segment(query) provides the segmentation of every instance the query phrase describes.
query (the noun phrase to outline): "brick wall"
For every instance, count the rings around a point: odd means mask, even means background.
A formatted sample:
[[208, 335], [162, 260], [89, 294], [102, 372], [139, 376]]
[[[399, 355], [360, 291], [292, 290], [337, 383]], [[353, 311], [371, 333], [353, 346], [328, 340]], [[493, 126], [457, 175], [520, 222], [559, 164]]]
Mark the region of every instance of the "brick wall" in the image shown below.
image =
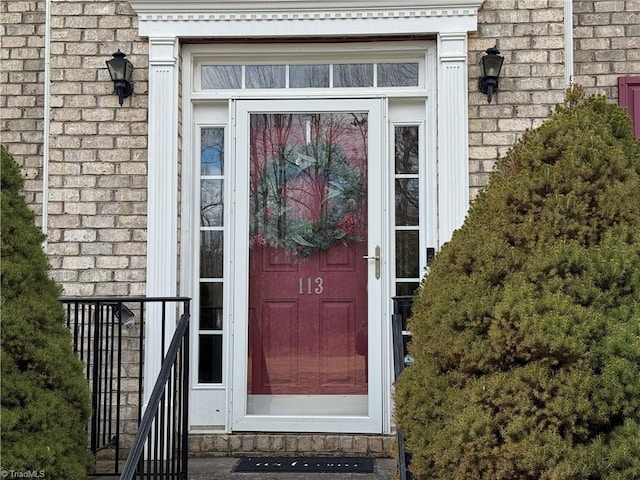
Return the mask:
[[[146, 40], [137, 37], [137, 17], [127, 1], [102, 0], [98, 1], [66, 0], [52, 3], [51, 22], [51, 137], [50, 154], [48, 251], [55, 279], [63, 284], [66, 295], [144, 295], [146, 237], [146, 195], [147, 71]], [[120, 108], [105, 63], [118, 48], [124, 52], [134, 65], [134, 93]]]
[[240, 433], [238, 434], [206, 434], [202, 435], [192, 434], [189, 439], [189, 452], [192, 457], [227, 456], [239, 455], [256, 456], [276, 455], [297, 456], [312, 456], [320, 454], [335, 456], [353, 456], [388, 457], [392, 456], [396, 440], [395, 435], [360, 435], [338, 434], [274, 434]]
[[[137, 17], [126, 0], [54, 0], [51, 4], [51, 53], [50, 142], [48, 196], [48, 251], [54, 278], [64, 286], [66, 295], [138, 295], [144, 293], [146, 255], [147, 91], [147, 41], [137, 36]], [[564, 97], [565, 82], [564, 47], [564, 0], [486, 0], [478, 13], [478, 32], [469, 36], [469, 159], [472, 196], [485, 186], [497, 156], [504, 154], [527, 129], [535, 128]], [[26, 177], [25, 197], [37, 214], [41, 211], [44, 113], [44, 43], [45, 1], [0, 0], [1, 23], [0, 68], [0, 138], [21, 166]], [[574, 81], [615, 101], [618, 75], [640, 75], [640, 0], [574, 1]], [[499, 90], [491, 105], [477, 89], [478, 62], [484, 51], [496, 43], [505, 58]], [[134, 64], [134, 93], [120, 108], [104, 62], [119, 48]], [[198, 443], [203, 439], [194, 440], [196, 452], [208, 449]], [[235, 446], [232, 442], [221, 449]]]
[[[479, 12], [477, 33], [469, 37], [469, 113], [470, 181], [472, 198], [485, 185], [497, 157], [502, 156], [515, 141], [528, 129], [534, 128], [546, 118], [555, 105], [562, 102], [566, 88], [564, 50], [564, 0], [485, 0]], [[621, 75], [640, 75], [640, 0], [573, 1], [574, 62], [573, 83], [586, 87], [587, 91], [605, 94], [612, 102], [617, 100], [617, 78]], [[478, 62], [484, 51], [496, 43], [505, 59], [500, 80], [500, 88], [491, 105], [487, 105], [486, 98], [477, 89], [479, 71]]]
[[41, 211], [43, 135], [44, 94], [44, 36], [45, 10], [44, 1], [11, 1], [3, 0], [0, 5], [0, 142], [5, 145], [21, 167], [26, 179], [24, 193], [26, 200], [38, 216]]
[[617, 80], [619, 76], [640, 75], [640, 0], [623, 0], [607, 1], [574, 1], [574, 75], [575, 82], [593, 90], [601, 92], [614, 101], [618, 99]]
[[[137, 36], [137, 17], [127, 1], [101, 0], [66, 0], [51, 2], [50, 85], [50, 114], [47, 249], [54, 279], [63, 284], [65, 295], [137, 295], [144, 294], [146, 238], [146, 223], [147, 41]], [[2, 34], [0, 54], [0, 80], [1, 86], [0, 139], [22, 168], [26, 180], [24, 196], [38, 216], [42, 210], [43, 181], [44, 82], [45, 60], [45, 1], [4, 1], [0, 3]], [[117, 49], [121, 49], [134, 64], [134, 94], [120, 109], [105, 63]]]
[[[547, 117], [551, 109], [563, 99], [565, 86], [564, 59], [564, 17], [563, 0], [485, 0], [478, 16], [478, 31], [469, 38], [469, 114], [470, 182], [472, 198], [485, 185], [498, 157], [503, 155], [527, 129], [535, 128]], [[479, 61], [485, 50], [495, 44], [505, 58], [499, 82], [499, 90], [491, 104], [487, 103], [486, 96], [478, 91], [477, 82], [480, 74]]]
[[[147, 41], [137, 36], [137, 17], [128, 2], [123, 0], [68, 0], [51, 2], [51, 105], [48, 210], [48, 249], [55, 279], [63, 284], [67, 295], [140, 294], [144, 292], [145, 254], [147, 87]], [[469, 37], [469, 111], [470, 181], [473, 196], [485, 185], [497, 157], [505, 153], [524, 131], [540, 124], [564, 95], [564, 0], [485, 0], [478, 17], [478, 32]], [[41, 211], [42, 193], [44, 42], [45, 1], [1, 1], [2, 39], [0, 78], [2, 85], [1, 139], [23, 168], [27, 181], [24, 195], [37, 214]], [[574, 1], [574, 82], [605, 94], [613, 101], [617, 100], [617, 76], [640, 74], [640, 0]], [[485, 49], [496, 44], [505, 57], [499, 92], [490, 106], [477, 88], [478, 62]], [[120, 109], [104, 62], [120, 48], [134, 64], [135, 92]]]
[[[53, 0], [50, 13], [50, 114], [47, 251], [52, 268], [51, 276], [63, 285], [65, 296], [110, 295], [143, 295], [146, 270], [146, 225], [147, 41], [137, 36], [137, 19], [128, 2], [107, 0]], [[42, 212], [45, 55], [45, 1], [10, 1], [0, 2], [1, 29], [0, 52], [0, 142], [5, 145], [21, 167], [26, 180], [24, 193], [27, 201], [38, 216]], [[130, 420], [121, 436], [122, 454], [130, 446], [137, 429], [139, 336], [139, 327], [124, 331], [123, 375], [124, 400], [120, 418]], [[133, 63], [135, 93], [120, 108], [105, 63], [117, 49], [121, 49]], [[101, 453], [110, 456], [110, 450]]]

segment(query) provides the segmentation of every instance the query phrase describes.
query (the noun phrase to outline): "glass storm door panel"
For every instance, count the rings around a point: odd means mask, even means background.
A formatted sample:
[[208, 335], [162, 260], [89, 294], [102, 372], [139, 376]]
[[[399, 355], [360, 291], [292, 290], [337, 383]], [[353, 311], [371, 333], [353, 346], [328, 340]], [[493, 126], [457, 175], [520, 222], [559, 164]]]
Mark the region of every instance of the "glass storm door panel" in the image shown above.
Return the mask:
[[247, 112], [248, 155], [248, 287], [246, 370], [246, 414], [262, 416], [299, 416], [370, 417], [372, 405], [369, 360], [370, 272], [380, 268], [368, 259], [371, 250], [369, 226], [369, 185], [370, 111], [328, 109]]
[[[367, 310], [367, 265], [362, 258], [367, 255], [366, 190], [367, 148], [367, 113], [271, 113], [250, 115], [250, 124], [249, 357], [248, 394], [252, 397], [266, 395], [269, 401], [264, 403], [258, 398], [251, 398], [250, 413], [270, 413], [274, 395], [367, 395], [366, 340]], [[366, 403], [361, 403], [362, 410], [350, 413], [366, 414]]]

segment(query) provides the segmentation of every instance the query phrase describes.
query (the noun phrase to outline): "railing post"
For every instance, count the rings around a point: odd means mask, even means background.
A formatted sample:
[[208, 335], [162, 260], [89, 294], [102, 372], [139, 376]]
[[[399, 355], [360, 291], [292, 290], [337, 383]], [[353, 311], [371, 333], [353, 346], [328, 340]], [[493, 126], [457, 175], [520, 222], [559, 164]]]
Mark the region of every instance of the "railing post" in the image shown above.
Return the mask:
[[[160, 404], [165, 393], [165, 388], [172, 371], [176, 364], [179, 364], [180, 358], [178, 354], [184, 347], [185, 338], [189, 332], [189, 315], [183, 314], [178, 324], [170, 345], [162, 364], [160, 372], [150, 396], [137, 435], [126, 462], [121, 477], [122, 480], [128, 480], [132, 479], [139, 461], [142, 456], [145, 444], [149, 445], [149, 435], [153, 435], [151, 432], [153, 426], [155, 429], [155, 439], [157, 442], [157, 435], [158, 417]], [[182, 468], [187, 472], [187, 466], [185, 462]], [[188, 390], [183, 394], [188, 396]], [[150, 465], [150, 458], [146, 463]], [[159, 461], [165, 461], [162, 457]]]
[[183, 339], [182, 366], [183, 373], [182, 382], [182, 401], [183, 405], [182, 412], [182, 426], [180, 434], [182, 446], [181, 459], [181, 475], [180, 480], [187, 480], [188, 472], [188, 442], [189, 420], [189, 375], [190, 353], [190, 302], [185, 300], [184, 307], [184, 312], [187, 316], [189, 320], [186, 334]]
[[[392, 318], [393, 351], [394, 355], [394, 379], [397, 379], [400, 374], [405, 367], [405, 358], [407, 354], [405, 346], [411, 335], [406, 329], [406, 322], [409, 316], [413, 301], [413, 297], [409, 296], [398, 296], [393, 298], [394, 310]], [[405, 441], [403, 433], [397, 428], [398, 458], [399, 480], [411, 480], [412, 476], [408, 469], [408, 465], [410, 461], [410, 455], [405, 450]]]
[[[100, 377], [99, 373], [100, 369], [100, 342], [101, 318], [99, 304], [96, 302], [94, 313], [95, 322], [93, 332], [93, 354], [92, 377], [92, 407], [91, 430], [91, 451], [95, 454], [98, 448], [99, 414], [98, 410], [99, 406]], [[88, 361], [91, 361], [91, 356], [89, 353]], [[92, 330], [89, 326], [89, 332]]]
[[[117, 405], [116, 410], [115, 456], [116, 466], [118, 462], [120, 454], [120, 431], [119, 426], [121, 417], [120, 413], [122, 402], [122, 369], [120, 368], [122, 364], [122, 331], [123, 325], [119, 320], [117, 323], [118, 340], [116, 369], [117, 367], [117, 386], [116, 401]], [[119, 305], [121, 316], [122, 314], [121, 308], [122, 306], [122, 302]]]

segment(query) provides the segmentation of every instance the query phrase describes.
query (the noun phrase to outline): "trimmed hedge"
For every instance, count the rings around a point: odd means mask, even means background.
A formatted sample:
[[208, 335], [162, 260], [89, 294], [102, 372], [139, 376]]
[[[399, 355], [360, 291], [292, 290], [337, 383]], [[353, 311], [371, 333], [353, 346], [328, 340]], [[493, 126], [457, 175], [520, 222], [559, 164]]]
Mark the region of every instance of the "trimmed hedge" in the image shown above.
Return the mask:
[[407, 437], [407, 446], [412, 455], [411, 469], [417, 479], [556, 480], [640, 479], [640, 142], [634, 138], [627, 112], [597, 96], [586, 98], [578, 87], [568, 91], [566, 100], [541, 127], [529, 132], [502, 158], [485, 191], [474, 201], [466, 221], [436, 257], [417, 294], [409, 327], [414, 335], [410, 349], [416, 363], [404, 371], [396, 385], [396, 420]]
[[88, 452], [86, 428], [90, 412], [90, 397], [87, 383], [83, 375], [82, 365], [72, 350], [71, 336], [65, 325], [65, 313], [59, 299], [60, 289], [48, 276], [48, 263], [41, 247], [44, 237], [35, 225], [33, 213], [29, 209], [20, 193], [24, 183], [17, 165], [5, 148], [1, 146], [1, 258], [1, 324], [1, 370], [2, 374], [1, 411], [2, 456], [0, 469], [14, 475], [22, 475], [26, 472], [34, 472], [47, 478], [68, 480], [85, 479], [93, 461]]

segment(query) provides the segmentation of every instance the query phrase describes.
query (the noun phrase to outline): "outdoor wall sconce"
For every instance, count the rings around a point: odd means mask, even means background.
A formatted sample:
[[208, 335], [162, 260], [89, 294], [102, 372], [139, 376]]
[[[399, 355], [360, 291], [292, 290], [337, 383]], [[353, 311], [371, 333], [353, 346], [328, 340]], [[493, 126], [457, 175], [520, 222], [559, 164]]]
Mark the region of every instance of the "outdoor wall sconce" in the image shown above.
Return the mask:
[[486, 94], [488, 103], [491, 103], [493, 94], [498, 90], [498, 79], [504, 59], [504, 57], [500, 55], [500, 51], [495, 46], [486, 50], [486, 53], [480, 58], [481, 75], [479, 82], [479, 88], [482, 93]]
[[127, 328], [133, 327], [135, 323], [135, 316], [133, 312], [126, 306], [120, 303], [109, 304], [112, 309], [113, 316], [120, 321], [121, 325]]
[[126, 55], [118, 49], [111, 60], [106, 61], [106, 63], [109, 73], [114, 84], [114, 93], [118, 95], [120, 107], [123, 105], [123, 99], [129, 97], [133, 92], [133, 87], [131, 80], [133, 66], [131, 62], [125, 59]]

